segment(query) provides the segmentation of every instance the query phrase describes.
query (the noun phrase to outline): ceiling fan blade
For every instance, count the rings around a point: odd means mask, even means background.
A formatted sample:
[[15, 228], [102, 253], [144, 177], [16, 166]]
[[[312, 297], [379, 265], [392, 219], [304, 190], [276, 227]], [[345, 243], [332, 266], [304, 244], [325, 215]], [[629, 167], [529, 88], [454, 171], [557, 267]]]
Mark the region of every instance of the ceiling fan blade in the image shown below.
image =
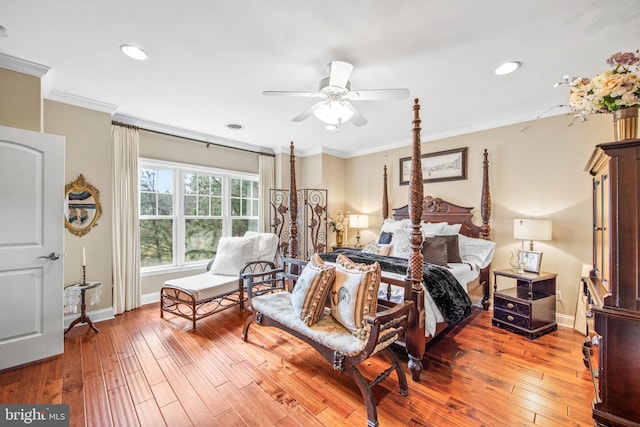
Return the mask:
[[291, 91], [290, 91], [263, 91], [263, 96], [280, 96], [303, 97], [317, 97], [322, 96], [320, 93], [316, 92]]
[[292, 119], [293, 122], [299, 122], [303, 121], [312, 115], [315, 110], [325, 103], [325, 101], [321, 101], [314, 104], [310, 107]]
[[353, 65], [346, 62], [340, 61], [332, 61], [330, 65], [330, 72], [329, 85], [342, 88], [345, 88], [353, 69]]
[[354, 125], [359, 127], [364, 125], [368, 122], [366, 118], [352, 105], [348, 102], [343, 102], [344, 105], [350, 110], [354, 113], [354, 114], [349, 121], [351, 121]]
[[350, 91], [347, 95], [347, 99], [352, 100], [376, 100], [399, 99], [404, 99], [408, 98], [410, 93], [408, 89], [380, 89], [376, 90], [355, 90]]

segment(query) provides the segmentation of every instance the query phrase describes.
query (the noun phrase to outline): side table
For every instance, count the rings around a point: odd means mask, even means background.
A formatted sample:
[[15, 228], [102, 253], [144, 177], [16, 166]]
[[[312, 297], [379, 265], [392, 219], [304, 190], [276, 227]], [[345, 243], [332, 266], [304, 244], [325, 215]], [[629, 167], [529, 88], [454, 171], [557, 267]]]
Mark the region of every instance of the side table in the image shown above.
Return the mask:
[[[492, 324], [523, 335], [530, 340], [557, 329], [556, 316], [556, 274], [547, 272], [533, 273], [526, 272], [516, 273], [509, 269], [494, 271], [494, 313]], [[504, 289], [497, 289], [498, 277], [515, 279], [517, 286]]]
[[71, 323], [64, 333], [65, 334], [71, 330], [76, 324], [81, 323], [87, 323], [95, 332], [99, 332], [99, 330], [93, 323], [90, 318], [86, 313], [86, 298], [85, 294], [87, 290], [95, 288], [101, 286], [101, 282], [85, 282], [87, 283], [70, 285], [69, 287], [76, 287], [80, 290], [81, 300], [81, 315]]

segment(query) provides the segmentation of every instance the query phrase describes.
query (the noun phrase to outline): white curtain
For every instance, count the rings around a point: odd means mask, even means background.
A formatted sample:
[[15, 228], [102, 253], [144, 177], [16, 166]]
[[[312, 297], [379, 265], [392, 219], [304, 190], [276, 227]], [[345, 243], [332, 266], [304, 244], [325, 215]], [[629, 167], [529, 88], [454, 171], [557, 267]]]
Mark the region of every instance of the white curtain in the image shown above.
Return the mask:
[[270, 189], [275, 188], [275, 156], [259, 154], [259, 170], [260, 190], [259, 188], [261, 204], [259, 215], [259, 231], [264, 232], [272, 232], [270, 221], [271, 212], [270, 211]]
[[114, 150], [112, 171], [113, 181], [113, 202], [112, 206], [113, 224], [112, 240], [113, 278], [113, 307], [116, 315], [141, 306], [141, 299], [139, 241], [138, 165], [139, 143], [139, 133], [137, 127], [113, 123], [112, 129], [113, 146]]

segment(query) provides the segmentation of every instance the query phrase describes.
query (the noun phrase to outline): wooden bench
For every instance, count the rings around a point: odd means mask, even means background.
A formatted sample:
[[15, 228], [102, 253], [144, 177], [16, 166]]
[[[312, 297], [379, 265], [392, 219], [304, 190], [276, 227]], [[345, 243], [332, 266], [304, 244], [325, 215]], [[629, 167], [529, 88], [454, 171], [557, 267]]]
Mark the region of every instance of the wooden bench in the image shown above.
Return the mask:
[[[397, 356], [389, 346], [399, 338], [407, 328], [409, 314], [413, 306], [413, 301], [407, 301], [364, 318], [371, 328], [367, 339], [360, 339], [335, 320], [330, 314], [325, 314], [314, 326], [307, 326], [293, 309], [291, 302], [291, 292], [296, 280], [306, 262], [297, 259], [283, 258], [282, 267], [273, 271], [246, 273], [242, 275], [249, 298], [249, 302], [254, 312], [245, 322], [242, 334], [243, 341], [247, 341], [249, 328], [254, 322], [262, 326], [276, 327], [302, 340], [318, 351], [333, 367], [335, 371], [346, 374], [355, 381], [363, 397], [367, 412], [367, 426], [378, 426], [376, 405], [371, 388], [386, 378], [395, 370], [399, 383], [399, 393], [405, 397], [408, 393], [408, 388], [405, 373]], [[375, 354], [385, 355], [392, 365], [370, 382], [366, 381], [357, 366]], [[256, 287], [273, 291], [257, 295], [254, 291]]]

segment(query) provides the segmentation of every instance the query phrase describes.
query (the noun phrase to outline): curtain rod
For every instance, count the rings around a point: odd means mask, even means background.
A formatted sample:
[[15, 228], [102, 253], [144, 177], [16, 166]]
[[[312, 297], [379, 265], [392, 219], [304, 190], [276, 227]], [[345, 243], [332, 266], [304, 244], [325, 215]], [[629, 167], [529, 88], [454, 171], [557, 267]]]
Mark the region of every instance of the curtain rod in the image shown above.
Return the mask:
[[211, 145], [218, 147], [247, 152], [266, 156], [275, 157], [275, 154], [261, 152], [253, 150], [248, 149], [229, 146], [213, 142], [197, 139], [190, 137], [181, 136], [142, 127], [128, 124], [112, 120], [112, 125], [124, 126], [135, 129], [142, 130], [158, 134], [187, 140], [204, 144], [206, 144], [207, 149]]

